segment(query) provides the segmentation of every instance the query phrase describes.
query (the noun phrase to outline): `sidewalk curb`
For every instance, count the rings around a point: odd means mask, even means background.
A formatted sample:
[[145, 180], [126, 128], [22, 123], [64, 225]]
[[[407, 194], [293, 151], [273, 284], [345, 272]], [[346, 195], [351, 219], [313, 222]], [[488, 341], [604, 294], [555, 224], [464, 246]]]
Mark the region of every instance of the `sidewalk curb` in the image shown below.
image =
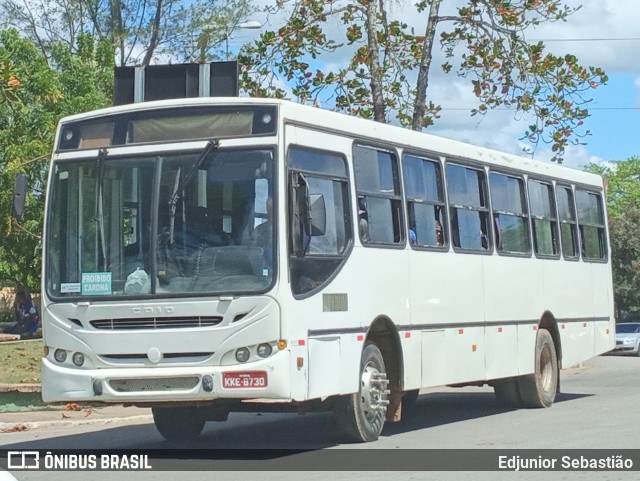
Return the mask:
[[0, 393], [8, 393], [12, 392], [23, 393], [36, 393], [41, 392], [41, 384], [37, 383], [33, 383], [13, 384], [0, 383]]
[[[149, 414], [147, 415], [142, 415], [115, 417], [96, 419], [67, 419], [51, 420], [27, 422], [0, 422], [0, 431], [8, 431], [0, 434], [9, 434], [12, 432], [17, 432], [27, 430], [34, 430], [62, 426], [77, 426], [101, 424], [111, 424], [141, 421], [153, 421], [153, 416]], [[14, 431], [9, 431], [20, 426], [24, 428]]]

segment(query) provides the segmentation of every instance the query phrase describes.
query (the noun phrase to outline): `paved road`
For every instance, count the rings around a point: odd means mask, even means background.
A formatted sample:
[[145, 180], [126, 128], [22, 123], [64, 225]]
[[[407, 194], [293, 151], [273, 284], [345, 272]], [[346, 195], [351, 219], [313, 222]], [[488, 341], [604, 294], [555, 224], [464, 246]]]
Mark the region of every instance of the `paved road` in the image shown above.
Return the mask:
[[[401, 424], [388, 425], [377, 442], [364, 445], [342, 445], [332, 430], [331, 414], [311, 414], [304, 416], [277, 414], [232, 414], [227, 423], [208, 423], [202, 436], [197, 441], [181, 445], [164, 441], [151, 424], [63, 427], [0, 435], [0, 443], [12, 449], [69, 449], [90, 447], [97, 449], [217, 448], [232, 449], [261, 449], [265, 448], [322, 450], [335, 448], [365, 450], [372, 453], [372, 467], [379, 468], [379, 454], [371, 449], [387, 449], [381, 454], [393, 456], [394, 449], [436, 448], [469, 449], [640, 449], [640, 362], [640, 358], [598, 357], [581, 367], [564, 371], [562, 377], [562, 392], [552, 409], [534, 410], [510, 410], [496, 406], [491, 388], [435, 389], [423, 394], [417, 402], [417, 410]], [[353, 473], [352, 479], [466, 479], [489, 480], [514, 479], [514, 473], [442, 473], [378, 473]], [[637, 473], [565, 473], [517, 473], [519, 479], [562, 480], [566, 479], [599, 480], [638, 479]], [[150, 473], [101, 473], [92, 473], [92, 479], [152, 479]], [[273, 479], [276, 473], [218, 473], [214, 479]], [[277, 476], [282, 479], [326, 479], [328, 473], [284, 473]], [[17, 475], [20, 481], [59, 479], [53, 473], [23, 473]], [[204, 474], [196, 472], [172, 479], [212, 479]], [[73, 473], [64, 480], [85, 479], [78, 473]], [[288, 459], [282, 458], [282, 467], [287, 467]]]

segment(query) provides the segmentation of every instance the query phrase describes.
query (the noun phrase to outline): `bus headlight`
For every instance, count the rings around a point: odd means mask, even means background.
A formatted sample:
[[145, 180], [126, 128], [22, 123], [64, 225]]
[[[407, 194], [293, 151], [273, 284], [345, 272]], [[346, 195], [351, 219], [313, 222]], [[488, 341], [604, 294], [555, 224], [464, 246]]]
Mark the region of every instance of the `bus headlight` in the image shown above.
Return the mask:
[[54, 357], [56, 361], [60, 363], [64, 363], [67, 357], [67, 353], [65, 350], [61, 349], [56, 349], [54, 353]]
[[81, 353], [77, 352], [73, 355], [72, 359], [73, 363], [77, 366], [79, 367], [83, 365], [85, 360], [85, 356]]
[[237, 349], [235, 355], [237, 361], [243, 363], [248, 361], [250, 356], [250, 353], [248, 349], [244, 347]]
[[264, 343], [257, 346], [257, 353], [259, 357], [263, 358], [267, 358], [271, 355], [273, 350], [271, 345], [267, 343]]

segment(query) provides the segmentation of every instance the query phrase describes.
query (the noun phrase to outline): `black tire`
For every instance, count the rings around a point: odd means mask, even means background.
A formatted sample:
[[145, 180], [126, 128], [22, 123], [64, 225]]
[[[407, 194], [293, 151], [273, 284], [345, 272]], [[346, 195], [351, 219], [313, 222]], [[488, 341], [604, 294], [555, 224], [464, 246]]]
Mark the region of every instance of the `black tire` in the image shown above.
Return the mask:
[[550, 407], [555, 400], [558, 389], [558, 382], [559, 374], [557, 356], [555, 346], [552, 338], [549, 332], [545, 329], [539, 329], [537, 335], [535, 353], [535, 373], [520, 377], [518, 381], [518, 387], [521, 399], [525, 407], [538, 408], [543, 408]]
[[418, 399], [419, 395], [419, 389], [414, 389], [416, 390], [412, 390], [404, 392], [402, 399], [402, 416], [409, 415], [416, 411], [416, 403]]
[[639, 357], [640, 357], [640, 343], [637, 348], [636, 356]]
[[337, 399], [334, 409], [338, 426], [348, 441], [355, 442], [369, 442], [377, 440], [383, 428], [387, 409], [389, 391], [387, 387], [388, 383], [384, 361], [381, 352], [375, 344], [366, 344], [361, 356], [359, 389], [357, 393]]
[[183, 441], [195, 439], [200, 435], [206, 422], [205, 417], [201, 409], [192, 407], [178, 408], [154, 408], [152, 410], [155, 425], [160, 434], [167, 440], [174, 441]]
[[496, 402], [500, 405], [508, 407], [522, 407], [522, 402], [518, 387], [518, 378], [508, 378], [495, 381], [493, 384], [496, 398]]

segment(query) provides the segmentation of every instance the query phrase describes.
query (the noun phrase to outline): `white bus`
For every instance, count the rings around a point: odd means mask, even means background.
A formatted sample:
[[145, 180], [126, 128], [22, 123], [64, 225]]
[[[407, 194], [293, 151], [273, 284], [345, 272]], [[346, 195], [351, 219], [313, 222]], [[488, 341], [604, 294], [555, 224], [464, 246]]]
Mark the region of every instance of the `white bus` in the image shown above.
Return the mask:
[[86, 401], [151, 406], [158, 431], [167, 439], [198, 437], [207, 421], [224, 421], [230, 412], [252, 410], [335, 411], [338, 426], [351, 441], [372, 441], [378, 438], [385, 422], [400, 420], [403, 400], [414, 398], [421, 387], [485, 383], [494, 386], [498, 400], [518, 406], [549, 407], [559, 389], [559, 371], [614, 348], [612, 280], [602, 178], [595, 175], [280, 100], [241, 98], [199, 98], [140, 103], [64, 118], [58, 128], [47, 193], [42, 293], [45, 351], [42, 366], [43, 399], [48, 402]]

